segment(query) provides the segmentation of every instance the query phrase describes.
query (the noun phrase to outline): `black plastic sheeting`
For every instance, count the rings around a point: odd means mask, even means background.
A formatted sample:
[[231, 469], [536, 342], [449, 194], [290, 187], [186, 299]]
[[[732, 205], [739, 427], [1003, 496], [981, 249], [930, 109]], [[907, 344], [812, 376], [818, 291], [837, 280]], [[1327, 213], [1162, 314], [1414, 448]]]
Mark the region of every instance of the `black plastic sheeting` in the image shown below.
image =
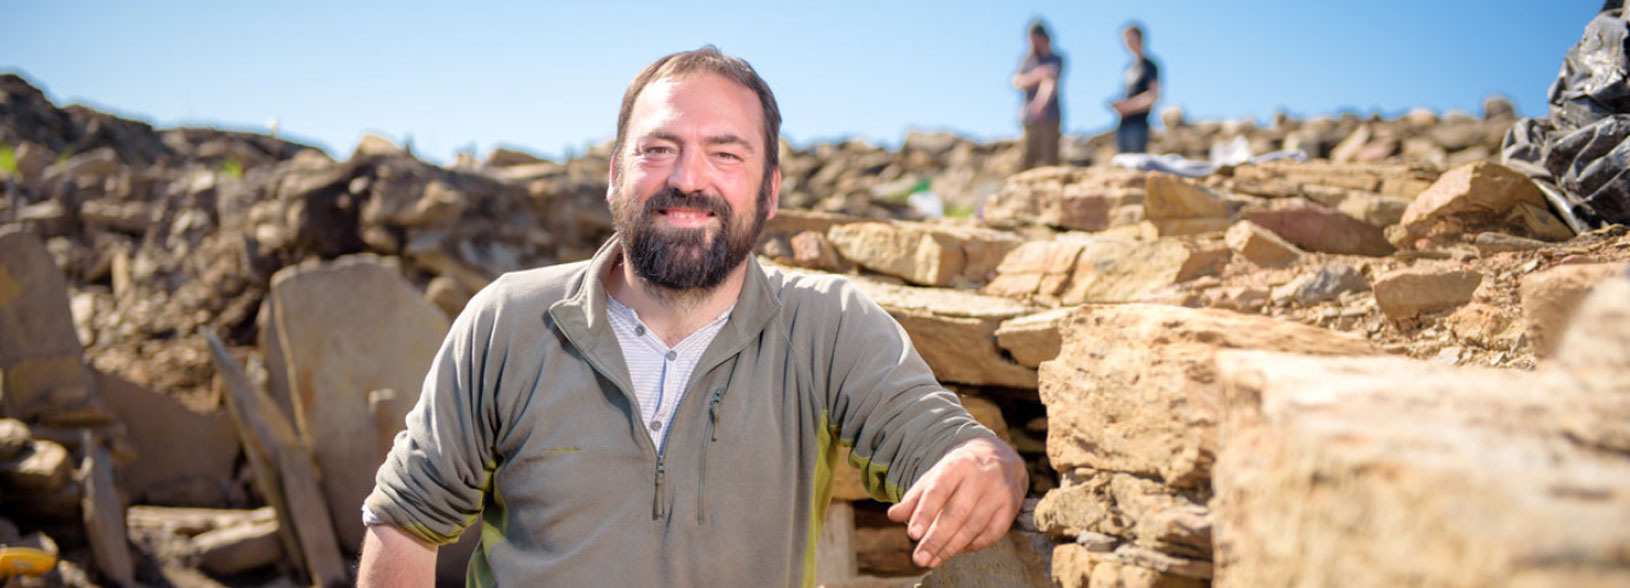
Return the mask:
[[1588, 24], [1580, 41], [1566, 55], [1559, 75], [1549, 90], [1550, 118], [1518, 120], [1508, 131], [1502, 145], [1502, 162], [1534, 179], [1555, 209], [1576, 232], [1583, 232], [1609, 224], [1630, 224], [1630, 128], [1630, 24], [1624, 19], [1623, 0], [1608, 0], [1599, 14]]

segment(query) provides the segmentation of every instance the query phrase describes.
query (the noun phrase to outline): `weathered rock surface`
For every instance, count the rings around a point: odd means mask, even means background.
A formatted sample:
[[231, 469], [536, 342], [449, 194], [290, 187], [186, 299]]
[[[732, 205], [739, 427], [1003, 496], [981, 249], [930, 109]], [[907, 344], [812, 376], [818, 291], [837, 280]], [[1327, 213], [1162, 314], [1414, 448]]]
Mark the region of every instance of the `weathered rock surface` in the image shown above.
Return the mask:
[[1017, 388], [1035, 388], [1036, 371], [1004, 357], [997, 345], [996, 330], [1003, 321], [1032, 312], [1031, 308], [1008, 299], [950, 290], [906, 287], [857, 278], [855, 284], [898, 321], [910, 336], [913, 344], [941, 382], [981, 386], [999, 386]]
[[1222, 230], [1227, 227], [1229, 214], [1221, 199], [1203, 187], [1172, 175], [1156, 173], [1148, 177], [1145, 184], [1146, 198], [1143, 203], [1145, 218], [1152, 222], [1161, 236], [1171, 236], [1195, 234]]
[[1411, 318], [1424, 314], [1456, 308], [1470, 301], [1482, 281], [1482, 275], [1475, 271], [1466, 269], [1421, 267], [1401, 269], [1378, 277], [1372, 286], [1376, 302], [1384, 313], [1395, 320]]
[[1520, 173], [1495, 163], [1479, 162], [1449, 170], [1426, 190], [1419, 194], [1406, 210], [1401, 220], [1401, 235], [1394, 241], [1401, 245], [1413, 245], [1415, 240], [1446, 235], [1474, 234], [1482, 230], [1500, 230], [1521, 236], [1551, 241], [1568, 239], [1574, 235], [1561, 221], [1549, 213], [1544, 195], [1532, 180]]
[[1214, 481], [1218, 586], [1258, 586], [1303, 583], [1352, 586], [1439, 585], [1617, 585], [1630, 580], [1622, 555], [1630, 541], [1630, 526], [1604, 523], [1630, 518], [1630, 502], [1618, 489], [1630, 487], [1630, 465], [1622, 433], [1630, 426], [1630, 398], [1585, 390], [1557, 370], [1531, 374], [1487, 369], [1457, 369], [1397, 358], [1321, 359], [1256, 352], [1230, 352], [1218, 357], [1219, 372], [1229, 397]]
[[1303, 255], [1302, 251], [1294, 245], [1286, 241], [1270, 231], [1250, 221], [1240, 221], [1229, 227], [1225, 234], [1225, 241], [1231, 250], [1258, 265], [1275, 267], [1288, 265], [1293, 263]]
[[1100, 534], [1116, 540], [1139, 544], [1161, 551], [1209, 560], [1212, 550], [1209, 511], [1205, 506], [1210, 492], [1204, 489], [1175, 489], [1154, 480], [1129, 474], [1082, 468], [1066, 473], [1060, 488], [1049, 492], [1037, 506], [1035, 516], [1037, 530], [1056, 536], [1077, 537], [1091, 533]]
[[1604, 263], [1565, 265], [1525, 276], [1520, 285], [1524, 331], [1537, 357], [1550, 357], [1560, 343], [1564, 328], [1570, 321], [1579, 304], [1597, 283], [1614, 273], [1625, 270], [1625, 264]]
[[1022, 241], [1015, 235], [981, 228], [915, 223], [885, 223], [867, 222], [836, 226], [828, 231], [827, 238], [844, 258], [873, 271], [902, 278], [919, 285], [946, 286], [956, 283], [982, 284], [988, 280], [1004, 256]]
[[45, 247], [34, 234], [7, 228], [0, 231], [0, 385], [4, 391], [3, 405], [8, 416], [30, 420], [38, 418], [74, 420], [91, 408], [92, 399], [82, 364], [82, 349], [78, 340], [69, 304], [64, 276]]
[[234, 477], [234, 465], [240, 453], [237, 435], [229, 417], [222, 411], [205, 414], [193, 412], [172, 398], [149, 390], [116, 376], [93, 371], [92, 380], [99, 397], [126, 428], [136, 458], [119, 469], [119, 487], [135, 503], [156, 505], [220, 507], [227, 505], [228, 495], [224, 492]]
[[925, 576], [919, 586], [923, 588], [1049, 588], [1051, 584], [1050, 569], [1054, 542], [1039, 533], [1018, 529], [1014, 529], [992, 546], [983, 550], [962, 554], [951, 558]]
[[1216, 394], [1210, 359], [1220, 349], [1270, 349], [1329, 355], [1365, 355], [1378, 351], [1364, 339], [1325, 330], [1227, 311], [1138, 304], [1082, 306], [1062, 327], [1064, 344], [1058, 357], [1041, 365], [1040, 399], [1048, 406], [1048, 458], [1057, 471], [1086, 468], [1135, 474], [1161, 480], [1174, 487], [1187, 487], [1207, 480], [1213, 460]]
[[1219, 271], [1227, 262], [1230, 251], [1220, 244], [1204, 244], [1174, 239], [1142, 241], [1106, 236], [1082, 236], [1083, 246], [1068, 284], [1060, 296], [1060, 301], [1065, 304], [1132, 302], [1168, 286]]
[[408, 407], [414, 404], [431, 361], [450, 324], [445, 314], [422, 299], [401, 277], [397, 269], [371, 256], [356, 256], [330, 263], [289, 268], [273, 278], [270, 301], [275, 307], [274, 343], [280, 347], [281, 365], [268, 365], [268, 370], [285, 370], [299, 431], [310, 440], [329, 507], [342, 545], [360, 545], [363, 529], [356, 510], [373, 486], [373, 474], [383, 454], [374, 439], [374, 423], [367, 403], [370, 390], [391, 389], [402, 393], [394, 401]]
[[1061, 322], [1074, 312], [1074, 307], [1065, 307], [1014, 318], [1003, 322], [995, 332], [999, 346], [1021, 364], [1030, 367], [1039, 367], [1040, 363], [1056, 357], [1062, 345], [1059, 328]]
[[1271, 231], [1304, 250], [1336, 254], [1382, 256], [1391, 254], [1395, 249], [1387, 240], [1382, 229], [1341, 213], [1307, 201], [1294, 199], [1274, 202], [1267, 207], [1243, 212], [1243, 217]]

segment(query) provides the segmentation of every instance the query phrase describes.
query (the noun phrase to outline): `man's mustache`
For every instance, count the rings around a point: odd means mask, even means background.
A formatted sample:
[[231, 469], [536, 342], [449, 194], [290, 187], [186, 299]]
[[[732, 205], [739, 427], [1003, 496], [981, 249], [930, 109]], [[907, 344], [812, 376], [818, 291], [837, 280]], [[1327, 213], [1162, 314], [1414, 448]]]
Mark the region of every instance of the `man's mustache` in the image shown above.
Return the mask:
[[656, 215], [661, 209], [682, 207], [711, 213], [722, 220], [730, 219], [730, 208], [723, 198], [701, 191], [686, 193], [673, 188], [666, 188], [655, 194], [647, 200], [644, 206], [645, 215]]

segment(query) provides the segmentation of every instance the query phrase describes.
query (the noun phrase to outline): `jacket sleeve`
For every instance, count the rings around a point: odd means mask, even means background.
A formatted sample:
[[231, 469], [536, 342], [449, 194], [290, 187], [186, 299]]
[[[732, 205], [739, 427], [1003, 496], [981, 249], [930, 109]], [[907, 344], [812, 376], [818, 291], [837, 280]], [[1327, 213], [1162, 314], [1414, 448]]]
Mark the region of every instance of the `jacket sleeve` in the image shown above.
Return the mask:
[[488, 363], [494, 325], [493, 288], [489, 287], [470, 301], [455, 320], [427, 374], [418, 401], [406, 418], [407, 428], [397, 434], [390, 452], [376, 474], [376, 486], [363, 505], [382, 523], [394, 525], [433, 545], [453, 542], [479, 515], [494, 466], [492, 396], [490, 378], [496, 377]]
[[994, 433], [974, 420], [953, 393], [941, 387], [897, 321], [845, 279], [837, 282], [832, 295], [839, 302], [832, 320], [836, 330], [828, 361], [817, 366], [826, 368], [829, 421], [839, 442], [851, 448], [849, 464], [860, 469], [866, 492], [880, 500], [897, 503], [915, 481], [953, 447], [975, 437], [995, 437]]

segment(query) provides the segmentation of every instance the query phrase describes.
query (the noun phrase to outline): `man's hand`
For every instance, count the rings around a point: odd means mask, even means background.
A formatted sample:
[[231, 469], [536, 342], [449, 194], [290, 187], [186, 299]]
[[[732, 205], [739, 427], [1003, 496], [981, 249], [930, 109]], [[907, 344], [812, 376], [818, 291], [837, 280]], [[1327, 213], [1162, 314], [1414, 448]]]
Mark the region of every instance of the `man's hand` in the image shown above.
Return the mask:
[[898, 503], [888, 510], [889, 518], [897, 522], [908, 522], [908, 535], [919, 543], [913, 554], [914, 564], [933, 569], [957, 554], [989, 547], [1006, 534], [1018, 512], [1028, 485], [1028, 478], [1023, 461], [1011, 447], [998, 439], [976, 438], [956, 446], [920, 478]]

